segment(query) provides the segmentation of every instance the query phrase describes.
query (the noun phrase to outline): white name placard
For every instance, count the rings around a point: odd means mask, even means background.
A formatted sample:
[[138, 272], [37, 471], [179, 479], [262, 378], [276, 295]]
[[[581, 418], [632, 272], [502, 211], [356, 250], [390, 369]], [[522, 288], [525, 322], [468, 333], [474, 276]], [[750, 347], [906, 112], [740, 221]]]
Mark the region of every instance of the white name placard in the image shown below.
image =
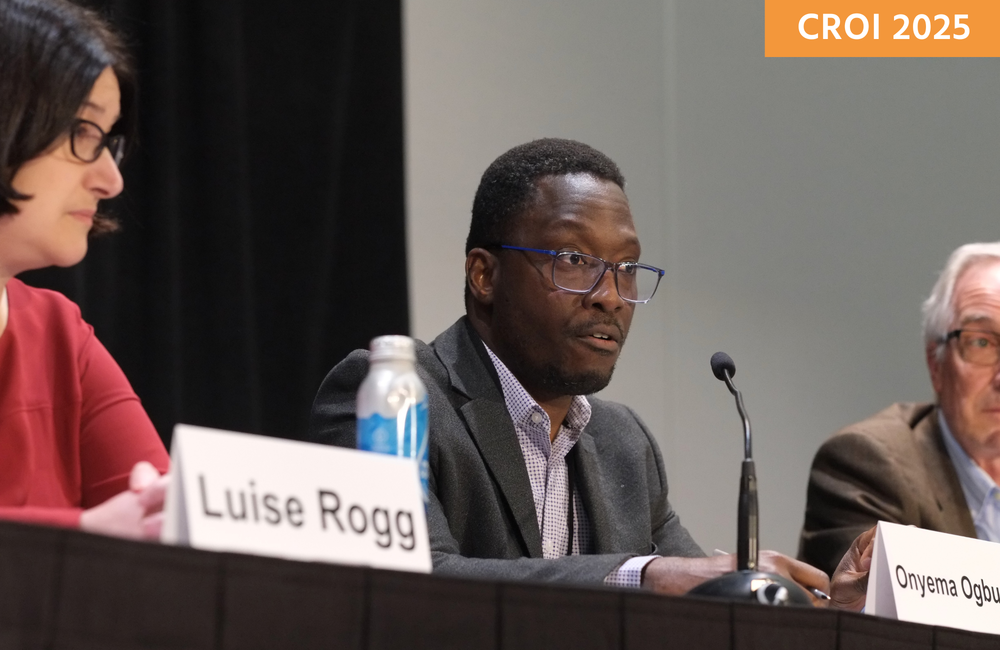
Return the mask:
[[417, 464], [414, 460], [321, 445], [177, 424], [171, 446], [172, 479], [166, 498], [162, 542], [210, 550], [232, 551], [310, 561], [324, 561], [430, 573], [431, 565], [426, 519]]
[[1000, 544], [879, 521], [875, 539], [866, 600], [866, 613], [913, 622], [945, 626], [981, 632], [1000, 634]]

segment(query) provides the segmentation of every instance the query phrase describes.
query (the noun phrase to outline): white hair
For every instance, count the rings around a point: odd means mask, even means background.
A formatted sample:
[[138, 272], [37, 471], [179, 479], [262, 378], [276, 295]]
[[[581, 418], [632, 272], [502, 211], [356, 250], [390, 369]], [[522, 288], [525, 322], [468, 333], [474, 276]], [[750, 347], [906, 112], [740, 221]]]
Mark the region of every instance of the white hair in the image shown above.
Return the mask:
[[1000, 241], [990, 243], [970, 243], [957, 248], [950, 256], [929, 297], [924, 301], [922, 309], [923, 317], [923, 326], [925, 345], [929, 348], [936, 347], [936, 354], [940, 360], [944, 348], [943, 340], [956, 317], [953, 302], [954, 287], [962, 273], [974, 264], [986, 261], [1000, 261]]

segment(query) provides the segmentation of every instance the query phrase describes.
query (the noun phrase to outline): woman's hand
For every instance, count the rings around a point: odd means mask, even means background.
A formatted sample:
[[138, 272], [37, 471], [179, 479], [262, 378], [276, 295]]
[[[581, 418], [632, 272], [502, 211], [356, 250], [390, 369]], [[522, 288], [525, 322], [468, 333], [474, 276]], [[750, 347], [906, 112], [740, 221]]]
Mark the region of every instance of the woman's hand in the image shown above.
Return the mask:
[[168, 474], [162, 476], [151, 464], [145, 461], [141, 461], [134, 466], [130, 476], [129, 489], [94, 507], [82, 512], [80, 520], [80, 529], [85, 531], [133, 539], [159, 539], [163, 518], [162, 513], [166, 491], [170, 478]]

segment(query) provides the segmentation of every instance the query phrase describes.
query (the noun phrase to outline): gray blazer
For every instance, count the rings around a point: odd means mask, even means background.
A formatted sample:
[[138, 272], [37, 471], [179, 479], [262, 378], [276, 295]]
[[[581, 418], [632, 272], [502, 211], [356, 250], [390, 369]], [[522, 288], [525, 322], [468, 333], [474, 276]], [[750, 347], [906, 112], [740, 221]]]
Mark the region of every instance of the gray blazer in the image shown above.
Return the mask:
[[804, 525], [800, 537], [799, 558], [831, 574], [855, 538], [880, 520], [976, 538], [976, 532], [959, 480], [944, 443], [938, 421], [937, 408], [930, 404], [898, 403], [865, 420], [842, 429], [825, 442], [815, 456], [810, 474]]
[[[417, 341], [417, 367], [429, 394], [430, 462], [428, 525], [435, 573], [486, 578], [600, 583], [606, 575], [631, 556], [653, 554], [692, 557], [705, 555], [683, 527], [667, 500], [667, 483], [662, 459], [654, 439], [639, 418], [628, 407], [590, 397], [593, 417], [569, 457], [574, 466], [578, 489], [591, 524], [595, 554], [545, 560], [527, 471], [496, 373], [479, 338], [464, 316], [429, 345]], [[319, 390], [313, 406], [310, 437], [314, 442], [355, 447], [355, 394], [368, 369], [368, 352], [357, 349], [329, 373]]]

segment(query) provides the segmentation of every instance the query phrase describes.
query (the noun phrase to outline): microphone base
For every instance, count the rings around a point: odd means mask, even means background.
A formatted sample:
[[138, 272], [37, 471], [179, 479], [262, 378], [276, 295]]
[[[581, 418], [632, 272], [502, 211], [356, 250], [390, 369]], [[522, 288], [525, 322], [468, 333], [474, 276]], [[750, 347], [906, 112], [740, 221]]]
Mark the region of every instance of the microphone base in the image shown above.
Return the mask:
[[778, 606], [812, 606], [812, 602], [806, 591], [795, 583], [777, 574], [746, 570], [728, 573], [707, 581], [690, 590], [687, 595], [716, 599], [741, 601]]

